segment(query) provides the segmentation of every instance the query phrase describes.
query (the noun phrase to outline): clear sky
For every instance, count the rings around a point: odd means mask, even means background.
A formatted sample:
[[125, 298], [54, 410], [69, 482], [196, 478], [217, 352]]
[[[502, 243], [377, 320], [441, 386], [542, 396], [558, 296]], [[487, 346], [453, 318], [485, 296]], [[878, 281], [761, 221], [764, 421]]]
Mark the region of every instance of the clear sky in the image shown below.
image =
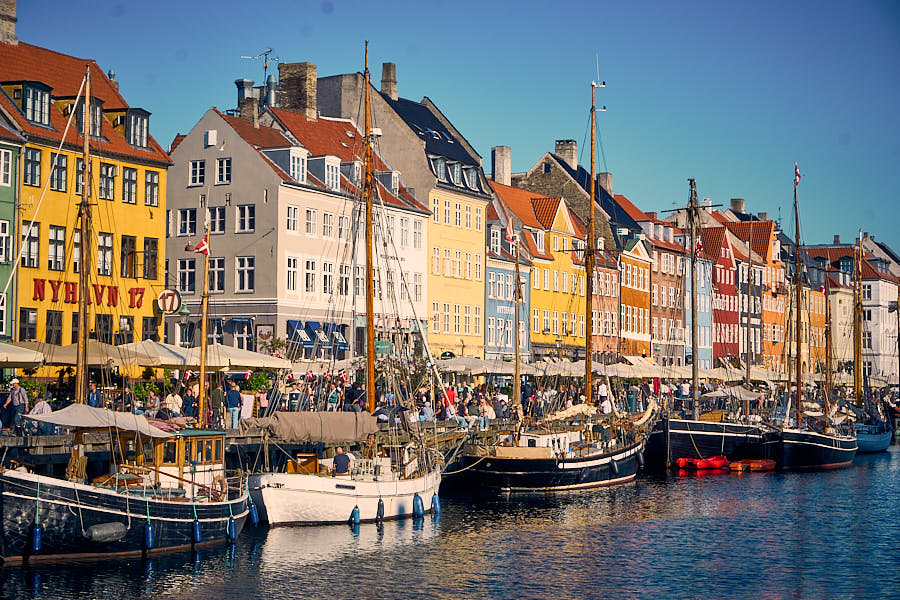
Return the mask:
[[514, 172], [528, 168], [559, 139], [576, 139], [582, 163], [588, 165], [590, 82], [599, 76], [608, 86], [598, 92], [598, 104], [609, 108], [598, 116], [604, 154], [597, 164], [613, 172], [613, 187], [647, 211], [671, 209], [688, 201], [688, 177], [697, 178], [699, 195], [727, 205], [730, 198], [745, 198], [750, 212], [768, 211], [792, 231], [792, 164], [798, 160], [803, 177], [800, 192], [804, 242], [829, 243], [834, 233], [850, 240], [857, 228], [874, 233], [900, 251], [900, 3], [892, 0], [738, 1], [443, 1], [269, 0], [265, 2], [186, 0], [125, 1], [19, 0], [19, 39], [78, 56], [94, 58], [105, 69], [114, 69], [128, 103], [151, 110], [151, 133], [167, 148], [175, 133], [188, 131], [210, 105], [228, 109], [236, 104], [235, 78], [262, 80], [262, 62], [240, 59], [271, 47], [282, 61], [317, 63], [320, 76], [362, 70], [364, 40], [369, 39], [373, 80], [379, 83], [381, 62], [396, 62], [399, 94], [410, 99], [432, 98], [482, 156], [489, 174], [491, 146], [510, 145]]

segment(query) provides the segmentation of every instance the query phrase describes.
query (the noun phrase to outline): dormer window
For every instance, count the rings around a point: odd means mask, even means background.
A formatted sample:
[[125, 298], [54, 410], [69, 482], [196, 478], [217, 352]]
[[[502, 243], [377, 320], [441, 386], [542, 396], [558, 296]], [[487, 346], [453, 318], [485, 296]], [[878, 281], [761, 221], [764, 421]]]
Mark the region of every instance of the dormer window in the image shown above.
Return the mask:
[[296, 181], [300, 183], [306, 183], [307, 163], [307, 153], [298, 148], [292, 148], [290, 151], [290, 176]]
[[144, 148], [148, 146], [148, 129], [149, 113], [141, 109], [130, 109], [127, 111], [126, 130], [126, 137], [130, 145]]
[[491, 252], [495, 254], [499, 254], [500, 250], [500, 233], [499, 229], [495, 227], [491, 227], [490, 234], [490, 248]]
[[536, 234], [536, 240], [537, 248], [539, 252], [544, 252], [545, 250], [544, 232], [539, 230]]
[[362, 163], [359, 161], [350, 161], [341, 163], [341, 171], [344, 177], [348, 179], [353, 184], [357, 186], [361, 185], [362, 177]]
[[452, 181], [454, 185], [461, 185], [461, 165], [458, 163], [452, 163], [449, 165], [450, 169], [450, 174]]
[[[90, 105], [90, 136], [94, 138], [99, 138], [102, 134], [102, 127], [103, 111], [102, 104], [99, 100], [93, 99]], [[76, 109], [76, 119], [79, 132], [84, 133], [84, 117], [83, 108], [84, 104], [83, 100], [79, 100]]]
[[447, 181], [446, 163], [444, 159], [439, 157], [432, 158], [432, 164], [433, 170], [436, 176], [439, 181]]
[[50, 88], [42, 84], [33, 82], [24, 84], [23, 89], [22, 108], [26, 119], [32, 122], [45, 125], [49, 125], [50, 121]]
[[325, 169], [325, 183], [328, 188], [334, 190], [340, 190], [340, 171], [339, 164], [330, 163], [326, 162]]
[[474, 167], [465, 167], [464, 172], [465, 182], [468, 187], [473, 190], [479, 190], [479, 181], [477, 169]]

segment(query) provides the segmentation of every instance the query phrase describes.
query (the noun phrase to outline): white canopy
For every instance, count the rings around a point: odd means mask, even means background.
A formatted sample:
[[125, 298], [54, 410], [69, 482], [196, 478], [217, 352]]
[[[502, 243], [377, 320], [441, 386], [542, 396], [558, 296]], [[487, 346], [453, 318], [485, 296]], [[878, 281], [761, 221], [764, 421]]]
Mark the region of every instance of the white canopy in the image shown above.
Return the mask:
[[131, 354], [141, 356], [140, 364], [146, 366], [177, 368], [181, 368], [186, 365], [187, 357], [187, 349], [172, 345], [150, 340], [143, 341], [120, 345], [118, 348], [123, 351]]
[[[291, 369], [291, 364], [289, 360], [221, 344], [212, 344], [207, 346], [206, 367], [210, 369], [238, 369], [255, 368], [278, 369]], [[200, 360], [200, 347], [185, 349], [185, 366], [199, 366]]]
[[40, 366], [44, 361], [44, 357], [42, 353], [36, 350], [21, 347], [14, 345], [0, 343], [0, 367], [34, 368]]
[[106, 409], [96, 408], [83, 404], [72, 404], [62, 409], [51, 413], [34, 415], [22, 415], [25, 418], [53, 424], [64, 427], [81, 428], [116, 428], [122, 430], [136, 432], [144, 436], [160, 438], [165, 437], [172, 437], [172, 433], [166, 432], [149, 424], [148, 420], [143, 415], [121, 412], [114, 412]]

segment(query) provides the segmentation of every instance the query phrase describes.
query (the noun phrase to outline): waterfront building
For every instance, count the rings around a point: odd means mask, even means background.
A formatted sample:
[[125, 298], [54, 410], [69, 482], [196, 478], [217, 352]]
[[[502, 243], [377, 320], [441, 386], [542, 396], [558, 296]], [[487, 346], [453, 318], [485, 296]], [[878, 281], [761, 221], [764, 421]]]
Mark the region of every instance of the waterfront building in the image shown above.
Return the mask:
[[534, 360], [546, 358], [583, 358], [585, 347], [585, 278], [583, 261], [584, 227], [562, 198], [551, 198], [523, 189], [492, 181], [491, 185], [501, 210], [513, 217], [516, 228], [521, 228], [523, 241], [531, 258], [530, 308], [531, 312], [531, 349]]
[[[655, 213], [645, 213], [647, 218], [639, 222], [652, 257], [651, 278], [651, 343], [654, 360], [661, 366], [679, 366], [685, 363], [685, 333], [684, 329], [685, 317], [685, 248], [675, 237], [675, 230], [671, 223], [658, 220]], [[617, 195], [616, 199], [622, 198], [624, 201], [624, 196]]]
[[724, 227], [703, 227], [700, 232], [700, 239], [702, 243], [701, 255], [712, 263], [713, 333], [712, 337], [713, 361], [714, 366], [733, 365], [738, 353], [738, 341], [739, 305], [735, 282], [735, 261], [730, 239]]
[[762, 366], [761, 338], [762, 330], [762, 309], [761, 302], [763, 267], [761, 257], [751, 249], [749, 243], [745, 243], [731, 233], [726, 225], [727, 235], [731, 237], [736, 267], [736, 280], [735, 289], [739, 302], [738, 352], [737, 356], [743, 369], [748, 365]]
[[[418, 198], [425, 200], [432, 213], [427, 226], [427, 251], [430, 263], [427, 285], [429, 311], [432, 327], [428, 335], [430, 347], [435, 354], [450, 353], [478, 357], [484, 356], [485, 238], [486, 209], [492, 197], [481, 167], [481, 157], [434, 103], [427, 96], [419, 102], [399, 97], [395, 63], [383, 63], [381, 90], [371, 89], [372, 112], [378, 128], [378, 145], [381, 156], [393, 168], [403, 173], [404, 181]], [[324, 115], [358, 119], [363, 102], [364, 78], [360, 73], [343, 74], [315, 79], [315, 65], [297, 73], [294, 87], [304, 90], [299, 108]], [[280, 69], [282, 84], [287, 73]]]
[[[24, 141], [15, 183], [19, 188], [19, 223], [8, 225], [21, 236], [22, 252], [16, 282], [16, 301], [11, 326], [18, 341], [30, 340], [63, 345], [76, 342], [79, 327], [89, 327], [90, 336], [103, 342], [119, 343], [158, 338], [159, 322], [154, 310], [154, 298], [167, 286], [163, 276], [168, 155], [149, 134], [150, 112], [127, 104], [111, 71], [107, 76], [93, 60], [78, 58], [18, 41], [13, 28], [0, 43], [0, 111]], [[82, 244], [78, 211], [83, 186], [83, 99], [77, 98], [87, 67], [91, 73], [91, 101], [88, 107], [91, 139], [90, 194], [93, 215], [91, 239]], [[78, 323], [78, 272], [84, 247], [91, 253], [91, 291], [87, 323]], [[10, 253], [9, 238], [3, 238]]]
[[650, 320], [652, 304], [651, 291], [651, 274], [652, 258], [643, 238], [644, 234], [628, 234], [628, 230], [620, 229], [616, 236], [619, 241], [620, 300], [620, 355], [635, 356], [649, 359], [652, 353], [651, 340], [651, 324]]
[[[690, 256], [685, 257], [684, 327], [685, 351], [685, 364], [692, 364], [696, 358], [699, 368], [704, 369], [713, 368], [712, 351], [712, 335], [713, 331], [712, 308], [712, 293], [713, 263], [702, 251], [697, 253], [695, 264], [697, 271], [697, 286], [698, 308], [697, 314], [698, 324], [698, 340], [697, 357], [692, 356], [692, 281], [690, 269]], [[677, 238], [683, 247], [687, 248], [690, 244], [689, 235], [680, 229]]]
[[618, 325], [620, 296], [618, 257], [615, 253], [606, 249], [605, 244], [605, 238], [598, 238], [595, 254], [595, 266], [592, 305], [592, 323], [594, 360], [603, 364], [613, 364], [617, 362], [619, 346], [619, 329]]
[[14, 276], [13, 267], [16, 258], [14, 241], [17, 235], [15, 228], [17, 224], [16, 213], [20, 157], [24, 142], [24, 137], [16, 131], [15, 125], [0, 112], [0, 287], [0, 340], [9, 341], [16, 339], [12, 325], [12, 311], [9, 307], [15, 307], [15, 282], [9, 280]]
[[[505, 214], [501, 219], [494, 202], [487, 207], [486, 277], [485, 320], [485, 360], [510, 360], [515, 358], [514, 329], [518, 320], [519, 330], [519, 354], [523, 362], [530, 362], [530, 340], [528, 332], [531, 293], [530, 278], [531, 262], [524, 248], [520, 248], [519, 267], [519, 289], [522, 296], [517, 321], [515, 308], [515, 240], [511, 244], [506, 235], [506, 222], [511, 218]], [[518, 231], [513, 236], [522, 236]]]

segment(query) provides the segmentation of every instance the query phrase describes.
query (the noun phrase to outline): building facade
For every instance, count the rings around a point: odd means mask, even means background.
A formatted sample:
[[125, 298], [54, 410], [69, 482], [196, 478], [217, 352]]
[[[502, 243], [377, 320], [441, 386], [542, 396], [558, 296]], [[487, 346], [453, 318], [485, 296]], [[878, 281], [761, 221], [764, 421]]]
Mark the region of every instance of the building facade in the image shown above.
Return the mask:
[[652, 259], [641, 234], [636, 237], [629, 238], [624, 244], [619, 255], [620, 285], [620, 354], [648, 358], [652, 355], [651, 309], [652, 305], [651, 286], [651, 275]]
[[16, 224], [17, 193], [19, 178], [19, 162], [22, 148], [24, 144], [24, 138], [16, 132], [11, 122], [5, 121], [0, 115], [0, 286], [0, 340], [9, 341], [16, 339], [12, 326], [12, 308], [16, 290], [15, 282], [10, 280], [14, 275], [13, 266], [16, 259], [14, 255], [15, 247], [13, 240], [17, 239]]
[[515, 297], [515, 238], [511, 244], [506, 238], [506, 228], [492, 204], [488, 208], [486, 258], [485, 337], [485, 360], [510, 360], [515, 358], [515, 326], [519, 326], [519, 349], [520, 359], [524, 362], [530, 362], [530, 339], [528, 332], [531, 293], [530, 278], [530, 262], [526, 253], [520, 251], [519, 270], [519, 291], [521, 298], [517, 317]]

